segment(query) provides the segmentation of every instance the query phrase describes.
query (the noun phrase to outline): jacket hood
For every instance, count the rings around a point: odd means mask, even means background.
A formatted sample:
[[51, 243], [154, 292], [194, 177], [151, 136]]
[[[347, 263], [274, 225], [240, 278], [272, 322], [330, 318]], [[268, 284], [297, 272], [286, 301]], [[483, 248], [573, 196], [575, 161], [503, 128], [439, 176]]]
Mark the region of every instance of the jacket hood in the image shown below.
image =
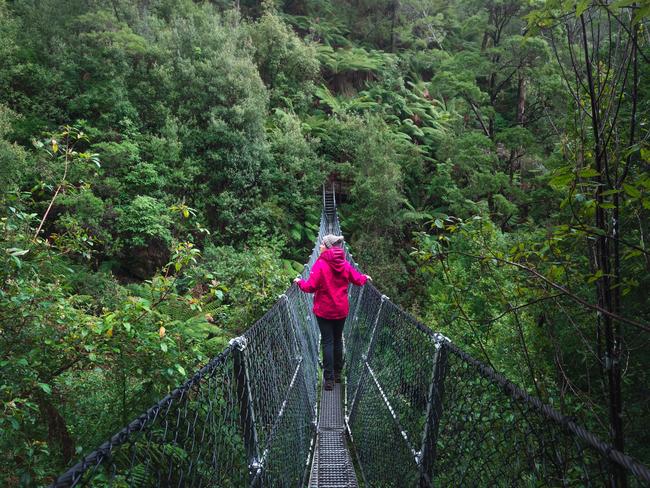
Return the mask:
[[340, 273], [344, 271], [345, 265], [345, 252], [342, 248], [336, 247], [331, 248], [327, 249], [321, 254], [320, 258], [324, 260], [334, 271]]

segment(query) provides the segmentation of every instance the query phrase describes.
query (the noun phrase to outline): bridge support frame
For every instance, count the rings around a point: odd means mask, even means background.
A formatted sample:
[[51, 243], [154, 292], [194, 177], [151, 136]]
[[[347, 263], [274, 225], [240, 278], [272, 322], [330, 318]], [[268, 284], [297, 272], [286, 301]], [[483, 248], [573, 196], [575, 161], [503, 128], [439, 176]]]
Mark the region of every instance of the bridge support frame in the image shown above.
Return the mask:
[[257, 477], [258, 473], [261, 469], [259, 443], [257, 433], [256, 419], [254, 410], [252, 394], [250, 387], [250, 380], [247, 365], [247, 342], [245, 337], [238, 337], [229, 341], [233, 348], [233, 366], [237, 399], [240, 407], [239, 418], [249, 470], [250, 479], [252, 483]]
[[434, 474], [433, 470], [436, 457], [436, 447], [440, 422], [443, 412], [442, 404], [444, 392], [444, 383], [448, 368], [447, 355], [447, 349], [444, 342], [449, 340], [441, 335], [436, 334], [433, 338], [436, 349], [433, 362], [432, 373], [428, 397], [427, 406], [426, 421], [422, 436], [421, 447], [417, 457], [420, 474], [419, 486], [423, 488], [433, 486], [433, 478]]

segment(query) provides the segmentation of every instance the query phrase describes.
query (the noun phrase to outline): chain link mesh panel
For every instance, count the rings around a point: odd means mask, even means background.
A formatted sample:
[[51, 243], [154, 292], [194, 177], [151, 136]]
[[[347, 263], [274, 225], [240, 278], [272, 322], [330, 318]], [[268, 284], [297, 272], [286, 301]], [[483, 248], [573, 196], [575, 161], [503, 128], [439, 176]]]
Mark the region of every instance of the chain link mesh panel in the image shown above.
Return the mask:
[[382, 301], [382, 294], [375, 288], [365, 285], [362, 298], [359, 303], [354, 317], [349, 315], [344, 328], [346, 347], [346, 384], [347, 404], [351, 407], [358, 392], [359, 383], [363, 369], [363, 356], [367, 354], [370, 344], [373, 330], [375, 325]]
[[[348, 406], [349, 426], [364, 477], [370, 486], [383, 487], [424, 486], [616, 486], [613, 475], [615, 467], [623, 467], [628, 474], [628, 487], [650, 486], [650, 470], [633, 459], [617, 451], [549, 406], [534, 398], [457, 347], [444, 337], [434, 333], [391, 302], [378, 300], [379, 292], [367, 286], [360, 295], [356, 316], [347, 318], [352, 326], [346, 337], [349, 355], [346, 373], [349, 389], [357, 394]], [[378, 317], [373, 333], [366, 321], [373, 316]]]
[[85, 458], [57, 480], [53, 486], [216, 486], [234, 487], [246, 484], [248, 477], [247, 457], [239, 423], [247, 415], [240, 410], [237, 381], [235, 374], [233, 347], [229, 347], [183, 386], [177, 389]]

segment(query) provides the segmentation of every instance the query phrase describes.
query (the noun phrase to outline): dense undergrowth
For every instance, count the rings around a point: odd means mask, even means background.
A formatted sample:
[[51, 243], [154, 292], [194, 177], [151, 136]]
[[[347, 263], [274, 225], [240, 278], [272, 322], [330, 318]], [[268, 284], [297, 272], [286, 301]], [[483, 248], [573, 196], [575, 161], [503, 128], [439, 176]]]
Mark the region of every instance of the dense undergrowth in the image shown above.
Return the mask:
[[278, 298], [307, 258], [319, 225], [322, 182], [336, 180], [342, 225], [357, 260], [387, 295], [525, 388], [585, 425], [649, 464], [647, 421], [650, 410], [648, 273], [649, 151], [647, 143], [648, 85], [647, 2], [559, 2], [448, 0], [288, 0], [276, 2], [232, 1], [150, 0], [68, 0], [0, 1], [0, 430], [0, 484], [40, 486], [174, 387], [255, 320]]

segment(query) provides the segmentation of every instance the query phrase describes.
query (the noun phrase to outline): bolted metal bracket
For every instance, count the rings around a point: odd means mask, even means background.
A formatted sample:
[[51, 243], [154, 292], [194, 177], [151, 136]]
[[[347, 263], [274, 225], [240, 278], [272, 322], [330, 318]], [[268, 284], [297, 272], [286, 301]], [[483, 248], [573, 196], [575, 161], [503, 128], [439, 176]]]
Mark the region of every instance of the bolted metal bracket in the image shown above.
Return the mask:
[[232, 346], [236, 347], [239, 351], [242, 351], [246, 349], [248, 342], [247, 338], [243, 336], [239, 336], [239, 337], [234, 338], [229, 341], [229, 345]]
[[607, 371], [611, 370], [613, 366], [614, 362], [614, 360], [607, 354], [605, 354], [603, 358], [604, 365], [604, 369]]
[[415, 457], [415, 461], [418, 466], [422, 463], [423, 457], [423, 452], [424, 451], [420, 450], [416, 452]]
[[441, 349], [440, 348], [444, 342], [452, 343], [451, 342], [451, 340], [447, 337], [442, 334], [438, 333], [434, 333], [432, 339], [434, 341], [436, 350], [437, 349]]
[[249, 471], [251, 475], [255, 475], [257, 473], [263, 468], [263, 464], [257, 459], [253, 459], [253, 460], [249, 465]]

